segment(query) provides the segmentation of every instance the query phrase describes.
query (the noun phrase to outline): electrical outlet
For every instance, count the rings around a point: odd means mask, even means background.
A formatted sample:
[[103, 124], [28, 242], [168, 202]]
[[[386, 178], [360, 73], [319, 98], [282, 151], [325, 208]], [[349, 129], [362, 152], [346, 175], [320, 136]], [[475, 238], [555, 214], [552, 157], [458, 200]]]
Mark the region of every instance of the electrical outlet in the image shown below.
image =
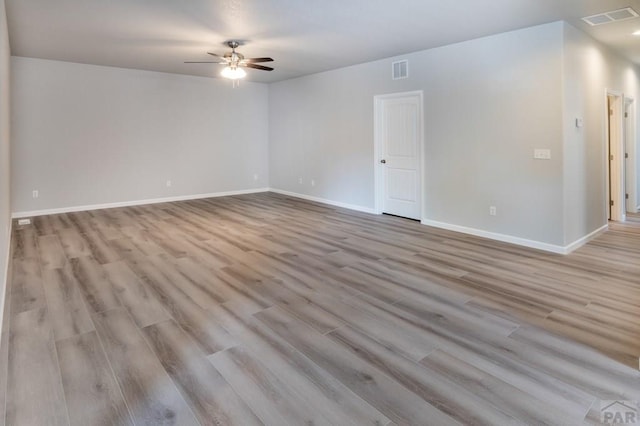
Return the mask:
[[39, 197], [39, 191], [37, 190], [33, 190], [32, 193], [32, 197], [35, 199]]
[[259, 177], [259, 176], [258, 174], [254, 174], [253, 178], [255, 182], [256, 181], [257, 181]]
[[172, 186], [172, 182], [171, 180], [167, 180], [166, 183], [166, 187], [168, 187], [168, 188]]
[[490, 206], [489, 209], [489, 214], [492, 216], [496, 216], [497, 214], [497, 210], [496, 206]]
[[551, 159], [551, 150], [549, 149], [534, 149], [534, 159], [544, 160], [548, 160]]
[[311, 182], [311, 186], [315, 186], [315, 180], [312, 179]]
[[298, 181], [300, 185], [301, 184], [303, 183], [303, 179], [301, 176]]

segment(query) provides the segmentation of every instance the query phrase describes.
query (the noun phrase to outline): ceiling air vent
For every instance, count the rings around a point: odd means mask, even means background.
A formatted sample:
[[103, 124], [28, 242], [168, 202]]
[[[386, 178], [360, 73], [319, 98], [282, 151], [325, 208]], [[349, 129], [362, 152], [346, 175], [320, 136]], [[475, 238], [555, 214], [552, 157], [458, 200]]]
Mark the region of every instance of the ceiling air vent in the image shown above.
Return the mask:
[[403, 79], [408, 77], [408, 60], [397, 61], [392, 63], [392, 79], [394, 80]]
[[622, 21], [635, 18], [639, 16], [637, 12], [631, 8], [626, 8], [617, 10], [603, 13], [582, 18], [582, 20], [592, 26], [596, 26], [609, 23]]

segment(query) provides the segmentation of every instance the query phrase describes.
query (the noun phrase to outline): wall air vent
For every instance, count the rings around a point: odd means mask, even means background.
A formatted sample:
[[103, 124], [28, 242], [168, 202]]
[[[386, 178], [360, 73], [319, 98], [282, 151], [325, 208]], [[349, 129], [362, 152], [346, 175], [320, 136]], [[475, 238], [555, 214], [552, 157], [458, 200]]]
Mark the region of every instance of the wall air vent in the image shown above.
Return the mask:
[[392, 79], [395, 80], [401, 79], [408, 78], [408, 60], [403, 60], [399, 61], [392, 62]]
[[634, 9], [630, 8], [625, 8], [617, 10], [603, 13], [582, 18], [582, 20], [592, 26], [596, 26], [605, 24], [609, 23], [622, 21], [639, 17], [639, 15]]

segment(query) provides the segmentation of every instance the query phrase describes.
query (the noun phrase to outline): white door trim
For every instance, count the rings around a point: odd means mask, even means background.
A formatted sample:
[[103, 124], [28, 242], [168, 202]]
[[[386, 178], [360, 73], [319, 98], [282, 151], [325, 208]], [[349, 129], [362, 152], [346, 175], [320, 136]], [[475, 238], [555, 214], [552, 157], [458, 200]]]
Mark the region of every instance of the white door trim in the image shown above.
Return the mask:
[[[610, 221], [624, 221], [626, 217], [625, 210], [624, 185], [624, 150], [623, 141], [624, 123], [623, 119], [624, 103], [624, 94], [619, 91], [609, 89], [605, 89], [605, 130], [604, 139], [606, 156], [604, 160], [606, 165], [606, 198], [605, 209], [608, 209], [607, 203], [611, 200], [615, 203], [611, 209]], [[610, 129], [609, 128], [609, 116], [608, 97], [614, 97], [614, 114], [611, 118], [611, 121], [615, 127], [615, 136], [609, 144]], [[605, 210], [606, 214], [605, 217], [609, 217], [609, 212]], [[613, 161], [609, 160], [610, 155], [613, 155]], [[608, 148], [611, 144], [611, 150]]]
[[625, 131], [624, 135], [625, 153], [629, 154], [629, 158], [625, 158], [625, 193], [629, 195], [629, 199], [625, 201], [626, 207], [626, 211], [634, 213], [638, 213], [637, 205], [638, 203], [637, 194], [638, 190], [637, 185], [637, 175], [638, 171], [637, 156], [636, 127], [635, 99], [632, 97], [625, 96], [624, 110], [625, 114], [630, 113], [628, 117], [625, 115], [624, 123]]
[[418, 159], [420, 166], [420, 218], [424, 220], [425, 214], [425, 200], [424, 191], [425, 185], [424, 178], [425, 174], [424, 141], [424, 97], [422, 89], [417, 91], [412, 91], [374, 96], [374, 187], [375, 209], [376, 214], [383, 214], [384, 182], [384, 172], [383, 167], [380, 162], [384, 151], [383, 146], [383, 119], [382, 115], [383, 111], [382, 104], [383, 100], [413, 96], [419, 97], [418, 144]]

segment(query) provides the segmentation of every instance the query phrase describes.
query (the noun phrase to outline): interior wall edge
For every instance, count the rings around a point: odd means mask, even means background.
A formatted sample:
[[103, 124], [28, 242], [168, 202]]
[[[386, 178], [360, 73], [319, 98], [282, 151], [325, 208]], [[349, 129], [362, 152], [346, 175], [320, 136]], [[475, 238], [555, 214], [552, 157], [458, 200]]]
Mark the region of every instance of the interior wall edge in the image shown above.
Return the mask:
[[269, 192], [269, 188], [255, 188], [253, 189], [239, 190], [211, 193], [196, 194], [161, 198], [148, 199], [119, 202], [100, 204], [73, 206], [60, 208], [18, 212], [12, 212], [11, 217], [15, 219], [46, 215], [66, 213], [105, 209], [163, 203], [180, 201], [184, 201], [208, 198], [212, 198], [235, 195], [240, 195], [265, 192]]

